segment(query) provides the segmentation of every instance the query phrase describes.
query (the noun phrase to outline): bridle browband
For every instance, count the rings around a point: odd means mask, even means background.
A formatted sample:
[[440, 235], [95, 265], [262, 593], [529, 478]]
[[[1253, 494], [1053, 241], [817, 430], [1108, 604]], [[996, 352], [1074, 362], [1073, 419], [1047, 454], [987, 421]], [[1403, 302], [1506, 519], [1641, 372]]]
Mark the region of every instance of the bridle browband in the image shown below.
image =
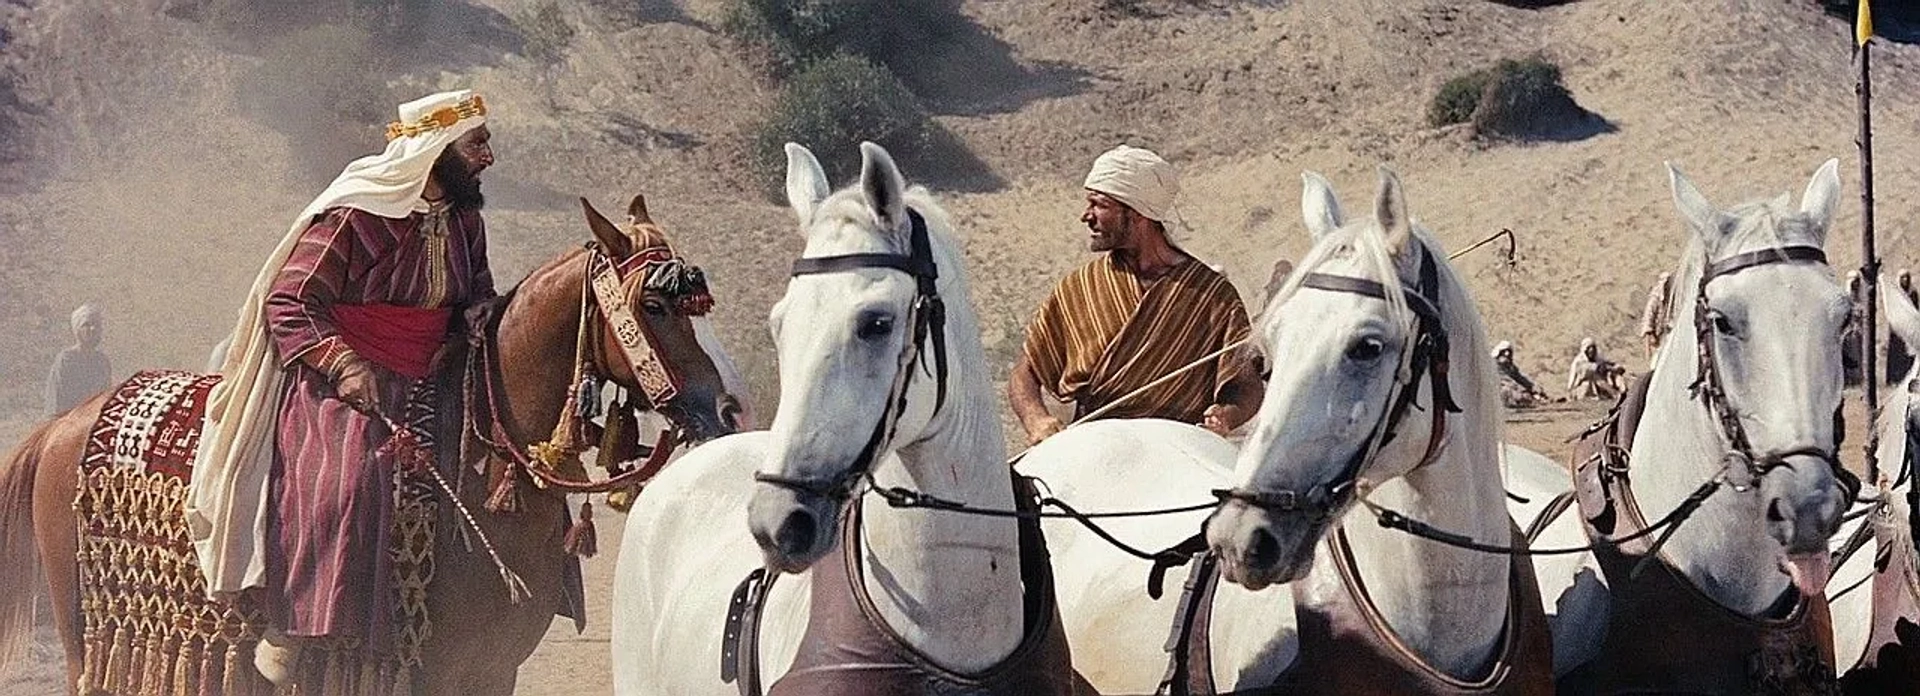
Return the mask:
[[[1214, 496], [1222, 502], [1234, 500], [1275, 513], [1303, 514], [1319, 520], [1329, 517], [1356, 493], [1356, 482], [1382, 449], [1396, 437], [1399, 424], [1415, 405], [1420, 380], [1429, 379], [1434, 408], [1427, 449], [1416, 469], [1436, 460], [1445, 439], [1445, 414], [1462, 412], [1453, 400], [1448, 380], [1450, 341], [1438, 302], [1439, 276], [1433, 254], [1417, 241], [1413, 246], [1421, 255], [1417, 287], [1398, 288], [1415, 317], [1412, 340], [1402, 347], [1393, 385], [1386, 398], [1389, 405], [1370, 433], [1366, 442], [1351, 455], [1337, 476], [1328, 483], [1314, 485], [1306, 490], [1253, 490], [1243, 487], [1213, 490]], [[1388, 289], [1383, 283], [1347, 276], [1308, 272], [1302, 279], [1300, 287], [1359, 295], [1386, 301]]]
[[1706, 286], [1712, 281], [1747, 269], [1781, 263], [1828, 263], [1822, 248], [1808, 245], [1793, 245], [1742, 253], [1704, 265], [1696, 290], [1694, 324], [1697, 350], [1696, 377], [1689, 389], [1717, 420], [1727, 449], [1725, 472], [1739, 478], [1728, 481], [1738, 490], [1750, 488], [1764, 475], [1787, 464], [1788, 457], [1811, 456], [1824, 461], [1843, 487], [1850, 489], [1847, 498], [1852, 499], [1860, 483], [1844, 467], [1831, 449], [1809, 444], [1759, 455], [1755, 453], [1738, 411], [1729, 400], [1717, 366], [1712, 311], [1707, 300]]
[[909, 254], [863, 253], [797, 259], [792, 266], [791, 277], [839, 273], [865, 269], [888, 269], [908, 274], [916, 281], [916, 295], [910, 310], [911, 337], [902, 351], [882, 415], [854, 463], [845, 472], [828, 479], [806, 479], [755, 471], [754, 481], [838, 500], [848, 499], [861, 479], [869, 475], [876, 460], [888, 447], [906, 407], [906, 394], [914, 373], [921, 364], [923, 342], [932, 339], [937, 394], [934, 413], [939, 413], [947, 399], [949, 371], [945, 330], [945, 305], [937, 290], [938, 273], [924, 217], [909, 207], [907, 214], [909, 225]]

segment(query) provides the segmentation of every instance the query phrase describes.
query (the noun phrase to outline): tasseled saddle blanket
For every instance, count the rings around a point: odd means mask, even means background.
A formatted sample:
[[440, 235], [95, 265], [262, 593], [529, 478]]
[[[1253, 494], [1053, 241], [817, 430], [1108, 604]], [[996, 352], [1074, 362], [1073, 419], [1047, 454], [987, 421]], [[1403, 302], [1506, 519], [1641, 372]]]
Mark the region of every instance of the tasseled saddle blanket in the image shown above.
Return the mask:
[[[167, 371], [141, 371], [115, 389], [90, 432], [81, 463], [80, 485], [74, 505], [80, 524], [79, 562], [85, 653], [79, 691], [146, 696], [248, 696], [276, 691], [252, 666], [252, 649], [267, 625], [266, 613], [250, 593], [232, 602], [209, 601], [185, 523], [183, 500], [209, 392], [221, 376]], [[424, 613], [424, 589], [432, 569], [433, 501], [417, 488], [407, 485], [396, 498], [395, 567], [400, 594], [394, 655], [362, 654], [356, 641], [322, 644], [304, 653], [295, 694], [362, 696], [407, 693], [408, 669], [418, 663], [419, 647], [430, 627]]]

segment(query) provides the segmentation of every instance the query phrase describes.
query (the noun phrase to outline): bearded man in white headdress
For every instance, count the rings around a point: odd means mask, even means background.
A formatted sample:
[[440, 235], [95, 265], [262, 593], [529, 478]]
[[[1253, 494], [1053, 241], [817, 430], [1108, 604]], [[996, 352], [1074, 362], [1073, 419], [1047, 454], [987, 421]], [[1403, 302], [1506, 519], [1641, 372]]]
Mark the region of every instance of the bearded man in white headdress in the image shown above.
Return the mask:
[[1074, 403], [1076, 420], [1111, 405], [1108, 418], [1160, 418], [1198, 424], [1223, 435], [1255, 415], [1262, 396], [1261, 383], [1248, 361], [1237, 352], [1230, 352], [1121, 402], [1121, 398], [1250, 335], [1249, 318], [1238, 293], [1225, 277], [1171, 242], [1166, 226], [1179, 191], [1179, 175], [1169, 163], [1149, 150], [1122, 145], [1099, 156], [1085, 180], [1087, 206], [1080, 219], [1089, 231], [1089, 249], [1104, 253], [1063, 278], [1030, 321], [1022, 354], [1010, 373], [1009, 399], [1031, 442], [1040, 441], [1065, 427], [1042, 403], [1042, 390], [1059, 401]]
[[265, 265], [241, 310], [221, 372], [226, 377], [209, 399], [205, 435], [194, 466], [187, 518], [210, 593], [218, 596], [260, 587], [274, 628], [256, 651], [256, 663], [269, 678], [283, 684], [305, 638], [359, 637], [374, 651], [391, 638], [392, 581], [388, 558], [393, 509], [391, 464], [373, 454], [392, 435], [389, 422], [402, 422], [410, 392], [435, 371], [443, 346], [456, 335], [460, 310], [496, 295], [488, 261], [478, 174], [493, 162], [485, 105], [478, 94], [456, 90], [401, 104], [384, 152], [355, 161], [299, 215]]

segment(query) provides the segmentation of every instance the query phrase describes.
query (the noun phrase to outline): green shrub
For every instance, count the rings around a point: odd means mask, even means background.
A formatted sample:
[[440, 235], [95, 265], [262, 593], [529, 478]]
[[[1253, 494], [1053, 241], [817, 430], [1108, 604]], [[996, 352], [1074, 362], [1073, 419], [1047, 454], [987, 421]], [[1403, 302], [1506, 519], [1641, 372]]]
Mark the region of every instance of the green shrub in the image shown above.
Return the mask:
[[777, 77], [792, 74], [812, 62], [841, 52], [875, 58], [873, 47], [881, 32], [875, 30], [886, 25], [879, 16], [887, 0], [730, 0], [723, 15], [721, 29], [757, 54], [765, 69]]
[[1587, 113], [1577, 105], [1563, 84], [1561, 71], [1557, 66], [1539, 57], [1518, 60], [1502, 60], [1495, 68], [1472, 117], [1476, 133], [1485, 136], [1524, 137], [1548, 132], [1586, 117]]
[[1428, 125], [1436, 128], [1469, 121], [1491, 76], [1489, 71], [1483, 69], [1457, 76], [1446, 81], [1432, 100], [1428, 114]]
[[1559, 67], [1539, 56], [1517, 59], [1503, 59], [1493, 66], [1454, 77], [1443, 84], [1430, 103], [1427, 120], [1432, 127], [1471, 122], [1477, 135], [1489, 137], [1522, 137], [1546, 132], [1587, 116], [1587, 112], [1576, 104], [1562, 82], [1562, 75]]
[[915, 96], [890, 71], [860, 56], [838, 54], [815, 61], [791, 77], [767, 117], [754, 132], [751, 145], [754, 171], [761, 173], [768, 192], [773, 195], [784, 189], [785, 157], [783, 147], [788, 141], [802, 144], [817, 154], [831, 181], [847, 181], [858, 174], [860, 163], [857, 144], [866, 139], [886, 147], [895, 157], [906, 161], [929, 152], [937, 141], [938, 129]]
[[553, 0], [547, 0], [515, 13], [514, 21], [524, 42], [523, 49], [524, 55], [531, 59], [542, 62], [558, 62], [575, 36], [575, 30], [565, 17], [558, 3]]

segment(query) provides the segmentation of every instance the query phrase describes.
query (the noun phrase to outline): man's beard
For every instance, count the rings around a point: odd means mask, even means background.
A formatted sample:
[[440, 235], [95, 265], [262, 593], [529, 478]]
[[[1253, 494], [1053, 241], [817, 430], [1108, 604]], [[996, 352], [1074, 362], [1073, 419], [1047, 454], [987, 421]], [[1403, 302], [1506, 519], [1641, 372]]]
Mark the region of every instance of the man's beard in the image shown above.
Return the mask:
[[466, 162], [451, 149], [447, 149], [437, 158], [432, 170], [432, 175], [439, 186], [443, 195], [450, 206], [457, 210], [479, 210], [483, 208], [485, 201], [482, 193], [480, 180], [469, 172]]

